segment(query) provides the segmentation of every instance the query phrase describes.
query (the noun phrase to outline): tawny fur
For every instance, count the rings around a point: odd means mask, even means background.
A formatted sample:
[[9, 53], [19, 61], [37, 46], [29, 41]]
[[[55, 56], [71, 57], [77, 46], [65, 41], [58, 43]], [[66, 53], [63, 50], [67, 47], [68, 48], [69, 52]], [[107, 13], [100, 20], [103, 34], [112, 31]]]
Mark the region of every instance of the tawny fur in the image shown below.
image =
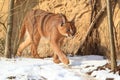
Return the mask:
[[37, 10], [33, 10], [29, 12], [28, 12], [23, 21], [19, 38], [21, 40], [23, 38], [25, 33], [28, 32], [27, 38], [26, 38], [24, 42], [21, 43], [18, 49], [17, 55], [21, 56], [22, 52], [27, 46], [31, 45], [31, 52], [33, 57], [39, 57], [38, 52], [37, 54], [37, 49], [39, 42], [42, 36], [43, 37], [44, 37], [49, 40], [51, 46], [54, 52], [53, 60], [56, 64], [57, 63], [63, 62], [65, 64], [69, 64], [69, 60], [66, 56], [61, 50], [60, 47], [62, 45], [60, 45], [65, 37], [74, 36], [75, 32], [76, 34], [76, 29], [73, 21], [68, 21], [64, 15], [62, 14], [57, 14], [51, 13], [38, 9]]

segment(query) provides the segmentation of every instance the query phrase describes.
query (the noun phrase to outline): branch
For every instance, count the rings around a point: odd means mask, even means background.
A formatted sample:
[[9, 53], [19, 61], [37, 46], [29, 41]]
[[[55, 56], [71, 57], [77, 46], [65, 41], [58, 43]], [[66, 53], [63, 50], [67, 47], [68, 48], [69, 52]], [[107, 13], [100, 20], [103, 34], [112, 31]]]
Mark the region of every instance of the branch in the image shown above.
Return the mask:
[[0, 22], [1, 26], [2, 24], [5, 31], [6, 33], [7, 31], [7, 29], [4, 23]]
[[78, 51], [77, 50], [77, 54], [79, 52], [81, 52], [81, 50], [88, 37], [88, 36], [91, 32], [93, 29], [95, 24], [99, 19], [100, 17], [104, 12], [106, 8], [106, 4], [99, 12], [93, 20], [91, 24], [90, 25], [89, 29], [88, 30], [81, 43]]

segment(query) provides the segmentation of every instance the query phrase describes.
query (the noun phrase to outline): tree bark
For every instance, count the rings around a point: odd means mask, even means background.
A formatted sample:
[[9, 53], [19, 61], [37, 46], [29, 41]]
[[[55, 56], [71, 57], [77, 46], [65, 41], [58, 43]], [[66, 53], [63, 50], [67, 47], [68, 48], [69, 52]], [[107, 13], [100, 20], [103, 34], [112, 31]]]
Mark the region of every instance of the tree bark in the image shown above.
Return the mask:
[[12, 57], [11, 50], [12, 50], [11, 43], [12, 30], [13, 26], [13, 12], [14, 4], [14, 0], [10, 0], [9, 3], [10, 7], [9, 5], [9, 13], [8, 17], [7, 30], [6, 40], [5, 49], [5, 55], [4, 53], [5, 57], [10, 58]]
[[106, 0], [107, 4], [107, 12], [108, 20], [109, 32], [110, 36], [109, 34], [110, 38], [110, 48], [111, 52], [110, 50], [111, 54], [111, 57], [110, 55], [111, 59], [111, 70], [115, 72], [117, 69], [116, 55], [114, 54], [116, 54], [115, 49], [115, 43], [114, 38], [113, 27], [113, 23], [112, 10], [112, 6], [111, 8], [112, 4], [111, 6], [111, 0]]

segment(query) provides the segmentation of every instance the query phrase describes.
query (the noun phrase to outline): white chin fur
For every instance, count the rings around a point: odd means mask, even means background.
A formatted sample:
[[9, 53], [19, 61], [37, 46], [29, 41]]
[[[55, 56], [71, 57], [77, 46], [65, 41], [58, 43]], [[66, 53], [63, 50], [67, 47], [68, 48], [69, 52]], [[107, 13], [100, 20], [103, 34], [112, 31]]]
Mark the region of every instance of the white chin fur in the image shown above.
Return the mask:
[[67, 34], [64, 35], [67, 37], [69, 37], [69, 35]]

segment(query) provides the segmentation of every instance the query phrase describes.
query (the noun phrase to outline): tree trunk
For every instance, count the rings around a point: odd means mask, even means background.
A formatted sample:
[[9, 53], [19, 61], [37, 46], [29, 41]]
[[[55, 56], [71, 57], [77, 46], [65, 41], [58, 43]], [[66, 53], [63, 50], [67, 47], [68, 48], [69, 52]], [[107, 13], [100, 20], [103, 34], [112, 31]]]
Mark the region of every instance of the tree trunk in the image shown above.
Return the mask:
[[111, 5], [112, 7], [111, 2], [111, 0], [106, 0], [107, 4], [107, 9], [108, 23], [109, 28], [110, 40], [110, 48], [111, 52], [110, 50], [111, 54], [111, 70], [113, 70], [115, 72], [117, 68], [116, 56], [115, 53], [116, 55], [115, 50], [115, 44], [114, 39], [113, 26], [113, 21], [112, 14], [112, 10]]
[[9, 13], [8, 18], [7, 31], [6, 39], [5, 50], [5, 55], [4, 53], [5, 57], [10, 58], [12, 57], [11, 50], [12, 50], [11, 43], [12, 30], [13, 26], [13, 12], [14, 4], [14, 0], [10, 0], [9, 3], [10, 7], [9, 5]]
[[17, 50], [19, 46], [19, 40], [18, 40], [21, 24], [22, 26], [22, 22], [26, 13], [27, 12], [37, 5], [39, 4], [39, 0], [17, 0], [14, 4], [14, 9], [15, 7], [14, 12], [17, 14], [14, 14], [13, 20], [14, 24], [13, 22], [13, 28], [14, 26], [12, 33], [12, 43], [13, 51], [12, 49], [13, 56], [14, 58], [17, 52]]

